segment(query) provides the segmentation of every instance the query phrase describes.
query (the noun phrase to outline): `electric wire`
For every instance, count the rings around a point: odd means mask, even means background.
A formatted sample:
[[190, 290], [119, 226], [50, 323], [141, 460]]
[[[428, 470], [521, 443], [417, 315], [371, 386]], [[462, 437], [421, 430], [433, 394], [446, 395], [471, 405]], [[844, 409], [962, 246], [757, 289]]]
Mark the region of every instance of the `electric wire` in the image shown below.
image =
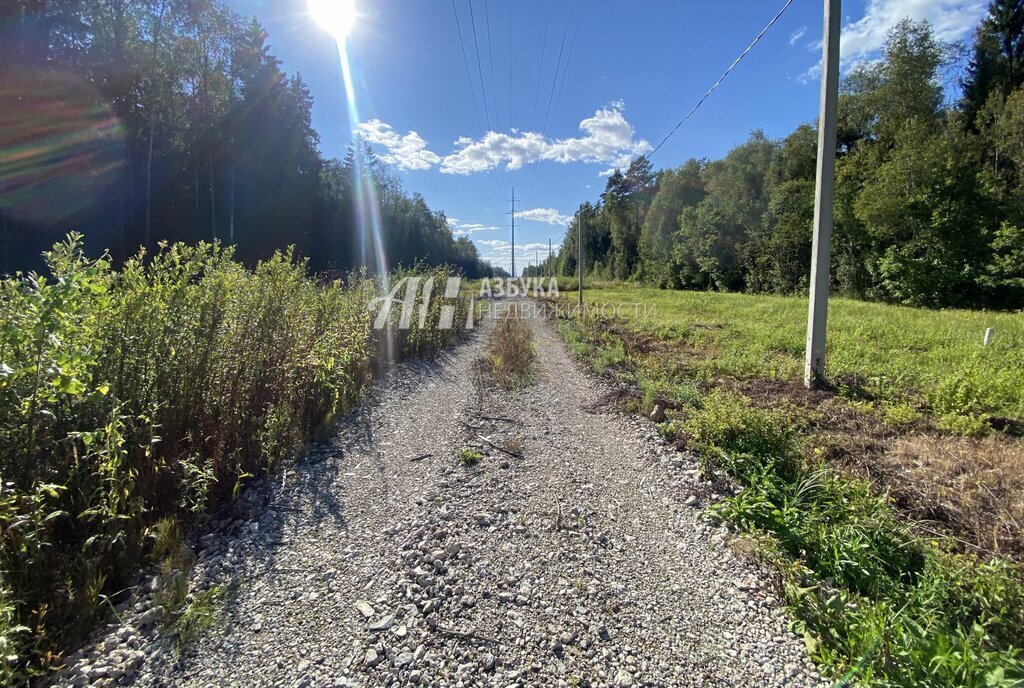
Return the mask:
[[553, 3], [549, 2], [542, 42], [541, 57], [538, 72], [537, 83], [530, 126], [531, 132], [535, 127], [537, 106], [541, 89], [544, 62], [546, 51], [547, 37]]
[[[557, 113], [559, 103], [566, 79], [569, 65], [582, 19], [585, 6], [585, 0], [581, 0], [579, 13], [574, 30], [573, 35], [562, 71], [562, 77], [560, 83], [558, 81], [558, 65], [556, 64], [555, 80], [553, 82], [553, 88], [555, 83], [559, 83], [550, 117], [550, 124], [553, 126]], [[533, 193], [539, 172], [535, 168], [527, 194], [527, 198], [532, 199]], [[543, 132], [545, 139], [550, 129], [546, 115]], [[567, 31], [571, 16], [572, 0], [570, 0], [569, 14], [567, 14], [566, 27]], [[565, 35], [563, 33], [563, 46]], [[549, 106], [552, 104], [549, 99]]]
[[762, 30], [747, 47], [732, 63], [712, 86], [672, 129], [664, 137], [654, 149], [643, 157], [648, 159], [656, 153], [667, 141], [701, 106], [707, 99], [719, 86], [728, 75], [735, 68], [791, 6], [795, 0], [788, 0], [782, 8]]
[[[485, 129], [481, 121], [478, 102], [475, 96], [475, 92], [463, 33], [461, 29], [457, 7], [454, 0], [452, 0], [453, 13], [455, 17], [458, 34], [472, 100], [473, 104], [479, 132], [482, 140], [484, 136]], [[503, 206], [500, 184], [493, 170], [489, 170], [488, 176], [491, 180], [497, 201], [496, 212], [502, 217], [501, 213]], [[481, 78], [481, 89], [483, 92], [483, 82]], [[470, 0], [470, 8], [472, 11], [472, 5]]]
[[551, 90], [549, 94], [544, 123], [542, 131], [546, 137], [550, 112], [553, 100], [559, 72], [564, 51], [568, 30], [570, 24], [573, 0], [569, 0], [566, 22], [561, 41], [559, 53], [552, 82]]

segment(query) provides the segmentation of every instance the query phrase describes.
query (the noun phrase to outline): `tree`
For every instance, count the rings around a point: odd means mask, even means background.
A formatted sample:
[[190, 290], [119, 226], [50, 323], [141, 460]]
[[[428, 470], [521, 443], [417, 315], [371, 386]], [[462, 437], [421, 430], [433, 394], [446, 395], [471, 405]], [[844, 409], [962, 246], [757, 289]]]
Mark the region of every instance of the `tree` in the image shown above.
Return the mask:
[[971, 124], [993, 94], [998, 94], [1005, 98], [1024, 84], [1024, 0], [993, 0], [989, 5], [987, 15], [976, 31], [972, 58], [969, 64], [966, 77], [962, 83], [963, 91], [962, 106]]
[[679, 287], [680, 283], [673, 262], [672, 239], [679, 227], [679, 215], [686, 208], [697, 205], [705, 197], [703, 174], [705, 163], [692, 158], [678, 168], [666, 170], [659, 174], [656, 192], [646, 213], [641, 233], [639, 247], [643, 279], [659, 286]]
[[903, 303], [927, 306], [977, 305], [984, 300], [977, 287], [980, 272], [985, 264], [994, 221], [992, 205], [979, 184], [974, 141], [954, 128], [937, 136], [921, 125], [903, 129], [888, 160], [879, 167], [875, 176], [863, 189], [856, 202], [856, 211], [877, 247], [881, 282], [887, 296]]

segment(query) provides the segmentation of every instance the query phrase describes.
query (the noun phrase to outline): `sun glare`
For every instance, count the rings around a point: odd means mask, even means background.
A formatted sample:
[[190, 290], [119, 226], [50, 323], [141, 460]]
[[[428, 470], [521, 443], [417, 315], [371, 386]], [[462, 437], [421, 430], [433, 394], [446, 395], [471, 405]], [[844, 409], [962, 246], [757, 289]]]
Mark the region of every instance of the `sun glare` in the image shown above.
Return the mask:
[[344, 41], [354, 26], [356, 18], [355, 0], [308, 0], [308, 8], [310, 16], [328, 33], [339, 42]]

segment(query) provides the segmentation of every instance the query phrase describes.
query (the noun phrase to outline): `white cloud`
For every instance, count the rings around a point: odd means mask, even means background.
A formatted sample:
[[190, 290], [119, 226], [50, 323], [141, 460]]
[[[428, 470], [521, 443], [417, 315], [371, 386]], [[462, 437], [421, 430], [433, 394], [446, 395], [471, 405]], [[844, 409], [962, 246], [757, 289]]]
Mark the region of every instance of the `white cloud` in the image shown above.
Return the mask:
[[806, 34], [807, 28], [806, 26], [802, 26], [791, 34], [788, 40], [790, 46], [795, 46], [796, 43]]
[[[538, 251], [542, 252], [544, 258], [548, 257], [546, 253], [549, 244], [541, 242], [537, 243], [529, 243], [523, 246], [521, 250], [525, 252], [530, 252], [534, 254]], [[553, 253], [558, 251], [561, 245], [557, 243], [552, 243], [551, 248]]]
[[646, 140], [634, 138], [634, 128], [623, 116], [624, 104], [620, 101], [615, 101], [580, 123], [579, 128], [583, 136], [560, 139], [549, 139], [535, 132], [506, 134], [490, 131], [479, 140], [462, 137], [456, 141], [456, 151], [444, 157], [440, 168], [443, 173], [464, 175], [488, 170], [503, 164], [510, 170], [520, 169], [523, 165], [541, 161], [601, 163], [625, 167], [633, 157], [650, 151], [652, 147]]
[[937, 39], [945, 41], [957, 40], [967, 36], [986, 13], [986, 0], [868, 0], [865, 16], [857, 21], [842, 26], [841, 53], [844, 62], [869, 57], [883, 47], [887, 32], [900, 21], [907, 18], [917, 21], [926, 20], [931, 24]]
[[454, 235], [468, 235], [475, 232], [489, 231], [501, 229], [499, 227], [491, 225], [485, 225], [478, 223], [468, 223], [452, 217], [448, 217], [447, 220], [449, 227]]
[[[986, 12], [986, 0], [868, 0], [865, 14], [861, 19], [843, 24], [841, 31], [841, 68], [844, 73], [859, 64], [877, 59], [879, 52], [884, 46], [888, 31], [904, 19], [929, 22], [938, 40], [953, 41], [962, 39], [970, 34]], [[817, 62], [796, 78], [803, 84], [820, 80], [821, 66]], [[810, 50], [821, 50], [821, 43], [820, 39], [808, 45]]]
[[477, 240], [475, 243], [486, 246], [499, 250], [507, 249], [511, 248], [511, 243], [501, 240]]
[[357, 126], [357, 133], [368, 143], [382, 147], [386, 151], [377, 155], [382, 161], [401, 170], [428, 170], [441, 161], [441, 157], [427, 149], [427, 143], [413, 130], [404, 135], [399, 135], [392, 126], [377, 119], [372, 119]]
[[519, 219], [544, 223], [555, 225], [566, 225], [572, 220], [572, 216], [563, 215], [554, 209], [548, 208], [535, 208], [517, 212], [516, 215]]

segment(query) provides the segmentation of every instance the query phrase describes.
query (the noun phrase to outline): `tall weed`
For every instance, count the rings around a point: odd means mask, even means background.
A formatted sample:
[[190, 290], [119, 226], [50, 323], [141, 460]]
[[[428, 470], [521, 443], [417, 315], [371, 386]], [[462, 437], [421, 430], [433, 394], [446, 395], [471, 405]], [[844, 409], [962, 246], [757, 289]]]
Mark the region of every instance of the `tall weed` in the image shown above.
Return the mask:
[[[47, 657], [84, 632], [101, 616], [104, 595], [123, 589], [150, 551], [154, 524], [197, 517], [232, 499], [246, 479], [263, 474], [306, 443], [323, 426], [356, 406], [371, 376], [378, 343], [369, 306], [378, 289], [364, 276], [326, 283], [308, 277], [306, 263], [285, 251], [249, 270], [233, 259], [232, 250], [211, 244], [162, 246], [155, 255], [140, 254], [115, 271], [106, 258], [88, 259], [76, 234], [46, 253], [50, 273], [21, 275], [0, 281], [0, 567], [0, 651], [13, 659], [2, 666], [23, 676], [44, 672]], [[465, 317], [450, 331], [437, 332], [436, 319], [427, 319], [402, 337], [399, 355], [425, 355], [457, 338]], [[434, 302], [427, 309], [434, 316], [442, 305]]]

